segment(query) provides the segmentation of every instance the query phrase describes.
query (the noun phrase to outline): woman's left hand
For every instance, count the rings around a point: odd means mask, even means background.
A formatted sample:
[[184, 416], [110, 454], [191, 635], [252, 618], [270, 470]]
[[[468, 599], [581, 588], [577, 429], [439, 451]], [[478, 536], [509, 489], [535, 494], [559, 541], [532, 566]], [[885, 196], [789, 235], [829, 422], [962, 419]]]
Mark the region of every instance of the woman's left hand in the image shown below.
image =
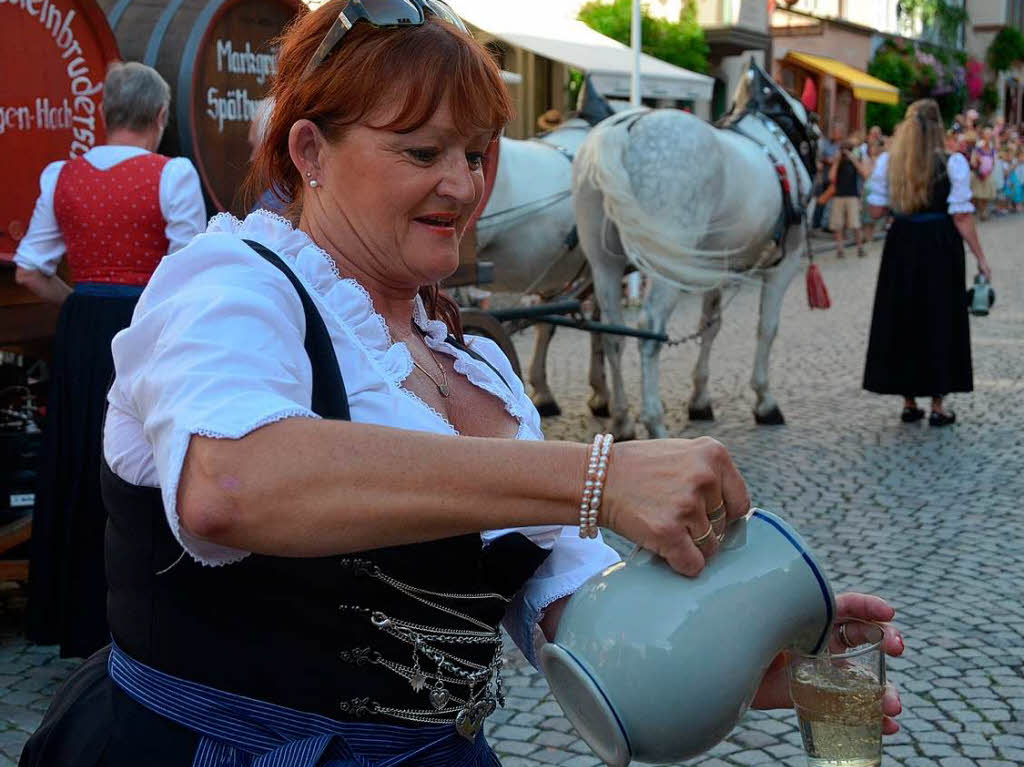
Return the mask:
[[[837, 619], [855, 618], [877, 622], [884, 628], [883, 651], [890, 656], [900, 656], [904, 651], [904, 642], [898, 630], [889, 623], [895, 615], [895, 610], [883, 599], [877, 596], [854, 593], [845, 593], [837, 597]], [[784, 652], [773, 660], [755, 696], [751, 707], [761, 709], [792, 708], [787, 672], [788, 657]], [[899, 725], [894, 719], [902, 710], [898, 691], [888, 684], [882, 703], [883, 715], [883, 733], [890, 735], [899, 731]]]

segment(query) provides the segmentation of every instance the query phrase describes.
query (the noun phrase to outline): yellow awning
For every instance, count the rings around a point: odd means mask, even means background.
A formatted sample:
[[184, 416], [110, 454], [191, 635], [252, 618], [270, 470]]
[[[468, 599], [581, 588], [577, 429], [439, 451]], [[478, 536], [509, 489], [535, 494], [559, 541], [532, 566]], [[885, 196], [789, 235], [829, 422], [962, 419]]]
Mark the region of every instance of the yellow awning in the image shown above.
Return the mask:
[[785, 59], [825, 74], [830, 75], [851, 87], [856, 99], [884, 104], [895, 105], [899, 103], [899, 90], [895, 87], [847, 64], [831, 58], [793, 51], [789, 51]]

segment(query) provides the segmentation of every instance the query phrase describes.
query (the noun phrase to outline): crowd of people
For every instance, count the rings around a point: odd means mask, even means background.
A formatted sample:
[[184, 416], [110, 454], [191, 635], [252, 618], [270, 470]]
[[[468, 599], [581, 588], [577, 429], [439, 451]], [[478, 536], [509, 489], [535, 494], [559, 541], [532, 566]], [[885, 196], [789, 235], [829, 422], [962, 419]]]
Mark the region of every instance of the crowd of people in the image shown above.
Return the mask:
[[[815, 189], [816, 204], [812, 224], [814, 229], [831, 232], [835, 236], [837, 258], [845, 257], [844, 247], [849, 235], [854, 238], [859, 256], [865, 256], [864, 245], [873, 239], [877, 230], [889, 226], [888, 218], [875, 218], [867, 201], [872, 191], [872, 178], [880, 156], [891, 148], [893, 137], [885, 135], [879, 125], [872, 126], [864, 135], [855, 132], [845, 135], [837, 124], [819, 144], [818, 167]], [[1024, 139], [1016, 128], [1007, 125], [1001, 117], [990, 123], [982, 122], [977, 111], [973, 109], [957, 115], [946, 132], [947, 150], [962, 154], [970, 167], [971, 199], [981, 221], [1024, 211]]]

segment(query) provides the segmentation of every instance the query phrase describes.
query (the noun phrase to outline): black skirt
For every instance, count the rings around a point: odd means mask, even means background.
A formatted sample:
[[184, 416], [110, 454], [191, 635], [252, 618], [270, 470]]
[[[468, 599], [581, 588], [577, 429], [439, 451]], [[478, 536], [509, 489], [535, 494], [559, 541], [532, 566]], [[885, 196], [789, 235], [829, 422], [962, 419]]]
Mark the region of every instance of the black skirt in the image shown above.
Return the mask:
[[[28, 639], [39, 644], [61, 643], [61, 657], [87, 657], [110, 641], [106, 617], [106, 583], [104, 571], [104, 531], [107, 517], [101, 499], [99, 477], [106, 394], [114, 374], [110, 344], [115, 334], [129, 325], [141, 289], [97, 286], [94, 290], [78, 289], [62, 305], [56, 333], [50, 390], [30, 548]], [[121, 295], [97, 295], [104, 292], [125, 293]]]
[[895, 218], [886, 238], [874, 304], [863, 387], [870, 392], [907, 396], [944, 396], [953, 392], [973, 391], [973, 379], [969, 322], [966, 299], [964, 243], [950, 216], [927, 214], [922, 216]]

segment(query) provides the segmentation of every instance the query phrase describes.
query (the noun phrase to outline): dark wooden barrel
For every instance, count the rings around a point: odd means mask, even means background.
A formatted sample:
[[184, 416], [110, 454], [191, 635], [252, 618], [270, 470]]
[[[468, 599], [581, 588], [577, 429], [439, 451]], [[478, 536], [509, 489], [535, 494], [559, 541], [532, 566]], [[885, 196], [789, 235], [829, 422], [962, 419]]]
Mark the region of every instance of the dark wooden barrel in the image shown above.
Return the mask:
[[172, 115], [160, 152], [171, 156], [184, 155], [192, 159], [201, 175], [209, 209], [240, 211], [239, 191], [247, 170], [250, 151], [248, 143], [249, 128], [257, 102], [265, 96], [276, 65], [270, 43], [305, 6], [300, 0], [99, 0], [117, 39], [124, 59], [141, 61], [157, 69], [172, 87]]
[[32, 355], [44, 355], [55, 327], [57, 310], [14, 283], [13, 254], [28, 228], [39, 189], [39, 175], [49, 162], [77, 157], [106, 140], [101, 117], [102, 85], [108, 63], [119, 57], [117, 44], [100, 7], [92, 0], [8, 0], [0, 5], [0, 55], [4, 59], [0, 79], [0, 156], [3, 162], [2, 192], [0, 196], [0, 347]]

